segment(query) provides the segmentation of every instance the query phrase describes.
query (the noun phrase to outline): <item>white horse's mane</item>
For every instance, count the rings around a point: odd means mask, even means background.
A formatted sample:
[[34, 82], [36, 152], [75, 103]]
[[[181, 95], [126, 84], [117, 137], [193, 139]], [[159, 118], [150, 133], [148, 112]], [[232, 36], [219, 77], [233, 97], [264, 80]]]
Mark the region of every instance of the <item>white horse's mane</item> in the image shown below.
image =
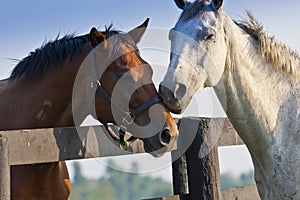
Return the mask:
[[[274, 36], [270, 38], [267, 33], [263, 29], [262, 24], [257, 21], [250, 11], [246, 11], [247, 17], [248, 19], [242, 21], [236, 24], [258, 41], [258, 49], [262, 57], [268, 61], [275, 69], [287, 74], [292, 78], [298, 80], [300, 79], [300, 58], [298, 53], [287, 46], [283, 43], [276, 40]], [[178, 20], [184, 22], [196, 16], [201, 16], [204, 12], [207, 6], [202, 0], [197, 0], [190, 5], [186, 8], [185, 8]]]
[[279, 70], [287, 74], [291, 77], [295, 79], [300, 79], [300, 59], [299, 55], [296, 51], [291, 49], [281, 42], [277, 41], [274, 36], [270, 38], [263, 29], [262, 24], [257, 21], [254, 17], [250, 11], [246, 11], [248, 19], [236, 24], [258, 41], [258, 47], [262, 57], [266, 59], [276, 70]]

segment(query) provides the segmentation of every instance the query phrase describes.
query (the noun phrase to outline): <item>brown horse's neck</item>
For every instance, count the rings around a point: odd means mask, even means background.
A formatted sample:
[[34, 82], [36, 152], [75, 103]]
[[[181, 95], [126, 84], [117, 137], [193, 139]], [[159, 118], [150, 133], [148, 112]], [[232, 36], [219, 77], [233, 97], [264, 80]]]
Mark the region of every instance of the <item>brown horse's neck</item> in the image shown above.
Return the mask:
[[66, 60], [56, 66], [51, 67], [44, 72], [31, 78], [19, 78], [11, 80], [9, 78], [0, 88], [0, 111], [1, 109], [0, 118], [1, 122], [0, 126], [0, 130], [20, 129], [29, 128], [41, 128], [54, 127], [73, 126], [74, 122], [72, 112], [72, 96], [74, 81], [76, 77], [78, 69], [90, 50], [90, 44], [86, 43], [77, 54], [72, 56], [71, 60]]

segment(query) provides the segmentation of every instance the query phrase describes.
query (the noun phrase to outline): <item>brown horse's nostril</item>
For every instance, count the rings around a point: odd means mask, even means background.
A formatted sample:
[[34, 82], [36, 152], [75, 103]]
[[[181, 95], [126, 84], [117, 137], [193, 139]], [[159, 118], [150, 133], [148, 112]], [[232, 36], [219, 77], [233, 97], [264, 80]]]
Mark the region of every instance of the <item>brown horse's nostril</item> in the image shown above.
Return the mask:
[[160, 134], [160, 141], [162, 145], [166, 145], [170, 143], [172, 137], [170, 132], [169, 129], [164, 129]]

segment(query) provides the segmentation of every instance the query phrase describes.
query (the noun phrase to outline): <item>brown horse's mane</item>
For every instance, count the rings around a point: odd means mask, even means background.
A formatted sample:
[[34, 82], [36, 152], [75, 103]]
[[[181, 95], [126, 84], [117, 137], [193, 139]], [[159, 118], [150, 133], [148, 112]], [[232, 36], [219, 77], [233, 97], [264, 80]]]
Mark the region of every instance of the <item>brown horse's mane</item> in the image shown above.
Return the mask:
[[[27, 79], [32, 77], [45, 71], [51, 67], [56, 65], [62, 62], [67, 59], [71, 59], [74, 54], [80, 50], [81, 46], [89, 41], [90, 39], [88, 34], [80, 36], [75, 36], [75, 34], [68, 34], [59, 39], [58, 35], [55, 40], [44, 44], [39, 48], [34, 51], [30, 52], [28, 56], [22, 59], [15, 67], [12, 71], [9, 79], [13, 80], [21, 77]], [[107, 38], [111, 36], [119, 33], [119, 31], [111, 30], [113, 25], [109, 25], [111, 26], [105, 27], [105, 32], [102, 32]]]

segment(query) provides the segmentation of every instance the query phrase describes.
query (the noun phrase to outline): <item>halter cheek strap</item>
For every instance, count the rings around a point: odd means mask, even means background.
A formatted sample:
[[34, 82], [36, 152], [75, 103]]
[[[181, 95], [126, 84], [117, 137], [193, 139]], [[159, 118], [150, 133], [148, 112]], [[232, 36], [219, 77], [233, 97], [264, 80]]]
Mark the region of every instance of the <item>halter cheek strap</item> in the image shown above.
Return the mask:
[[119, 136], [114, 132], [112, 128], [107, 125], [109, 124], [104, 124], [104, 125], [108, 131], [113, 140], [119, 142], [121, 148], [123, 147], [127, 150], [129, 146], [130, 143], [134, 142], [137, 138], [138, 137], [131, 136], [129, 139], [125, 140], [125, 135], [127, 131], [127, 127], [133, 123], [136, 117], [144, 111], [149, 108], [153, 105], [161, 101], [160, 97], [156, 96], [147, 101], [143, 104], [130, 111], [126, 111], [116, 102], [112, 99], [110, 95], [106, 92], [97, 76], [94, 54], [93, 49], [90, 54], [90, 66], [92, 74], [91, 73], [93, 79], [90, 84], [91, 89], [91, 98], [90, 96], [91, 102], [91, 110], [92, 114], [96, 116], [95, 105], [95, 95], [97, 92], [100, 93], [103, 98], [119, 113], [123, 116], [121, 120], [121, 124], [120, 125], [116, 125], [119, 129]]

